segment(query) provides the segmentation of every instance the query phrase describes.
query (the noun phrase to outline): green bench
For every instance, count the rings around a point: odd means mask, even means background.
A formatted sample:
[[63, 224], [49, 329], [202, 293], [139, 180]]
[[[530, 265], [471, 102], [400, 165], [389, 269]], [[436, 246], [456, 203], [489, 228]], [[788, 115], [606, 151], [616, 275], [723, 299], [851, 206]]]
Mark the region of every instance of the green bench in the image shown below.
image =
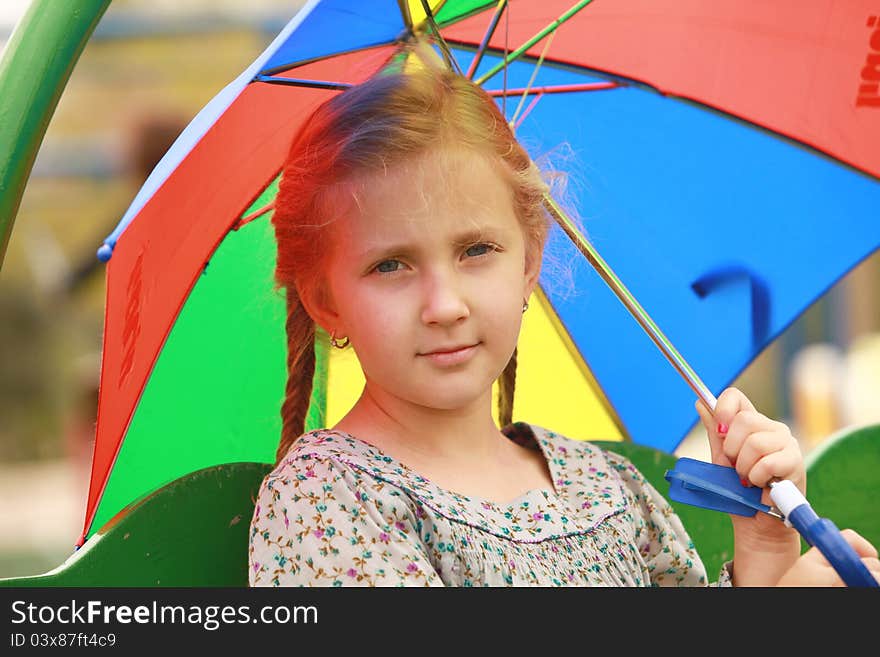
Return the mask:
[[[246, 587], [248, 531], [257, 490], [272, 465], [261, 463], [230, 463], [200, 470], [186, 475], [123, 509], [59, 567], [40, 575], [0, 579], [0, 587]], [[880, 546], [880, 516], [873, 504], [880, 490], [880, 425], [842, 432], [828, 439], [808, 457], [808, 498], [818, 514], [832, 519], [838, 527], [855, 529], [875, 545]], [[673, 502], [706, 566], [710, 579], [716, 576], [722, 563], [732, 557], [732, 532], [727, 515]], [[669, 490], [664, 474], [678, 460], [674, 456], [649, 447], [621, 442], [599, 442], [595, 443], [628, 457], [662, 494]]]
[[272, 469], [268, 463], [230, 463], [200, 470], [179, 478], [122, 510], [91, 537], [60, 566], [44, 574], [14, 578], [0, 579], [0, 586], [37, 587], [175, 587], [247, 586], [247, 533], [253, 512], [255, 496], [263, 477]]

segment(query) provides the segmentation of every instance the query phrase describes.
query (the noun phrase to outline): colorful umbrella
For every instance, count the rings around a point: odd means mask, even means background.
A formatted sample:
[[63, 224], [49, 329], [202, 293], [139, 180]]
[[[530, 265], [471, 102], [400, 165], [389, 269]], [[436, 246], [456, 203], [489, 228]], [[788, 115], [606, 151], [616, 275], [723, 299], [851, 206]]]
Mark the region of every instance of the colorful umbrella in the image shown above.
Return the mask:
[[[230, 461], [272, 461], [280, 430], [279, 409], [286, 379], [283, 299], [272, 292], [274, 245], [269, 219], [281, 163], [298, 124], [318, 103], [379, 71], [415, 33], [438, 32], [449, 46], [443, 55], [495, 95], [533, 158], [569, 173], [564, 205], [581, 217], [591, 242], [712, 392], [719, 393], [813, 301], [880, 245], [880, 101], [880, 27], [866, 0], [782, 5], [751, 0], [713, 2], [633, 0], [479, 2], [467, 0], [425, 3], [415, 0], [326, 0], [307, 3], [261, 56], [198, 115], [159, 164], [99, 253], [107, 263], [107, 303], [96, 445], [83, 541], [128, 502], [189, 471]], [[553, 226], [540, 286], [525, 317], [514, 416], [582, 439], [624, 438], [672, 452], [696, 421], [693, 392], [558, 226]], [[321, 345], [309, 427], [335, 423], [357, 397], [362, 381], [354, 355]]]

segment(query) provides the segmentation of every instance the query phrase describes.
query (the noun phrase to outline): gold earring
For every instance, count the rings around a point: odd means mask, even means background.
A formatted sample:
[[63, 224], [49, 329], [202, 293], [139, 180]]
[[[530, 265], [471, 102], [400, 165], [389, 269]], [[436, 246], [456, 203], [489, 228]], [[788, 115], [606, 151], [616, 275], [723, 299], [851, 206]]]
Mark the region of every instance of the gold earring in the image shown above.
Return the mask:
[[529, 306], [528, 301], [524, 299], [522, 310], [523, 314], [527, 310]]
[[347, 337], [343, 338], [344, 342], [340, 342], [336, 337], [335, 330], [331, 332], [330, 341], [333, 347], [340, 349], [343, 349], [350, 344], [350, 339]]

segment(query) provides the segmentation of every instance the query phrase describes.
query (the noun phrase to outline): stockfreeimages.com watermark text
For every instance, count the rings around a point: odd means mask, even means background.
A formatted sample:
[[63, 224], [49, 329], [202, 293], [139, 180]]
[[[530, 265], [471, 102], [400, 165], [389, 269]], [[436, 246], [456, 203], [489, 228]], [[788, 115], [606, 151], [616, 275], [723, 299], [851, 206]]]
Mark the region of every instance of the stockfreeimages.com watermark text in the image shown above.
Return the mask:
[[111, 624], [198, 625], [209, 631], [217, 630], [224, 625], [239, 624], [318, 624], [318, 609], [314, 606], [267, 605], [255, 609], [248, 605], [205, 605], [161, 604], [157, 601], [140, 605], [108, 604], [98, 600], [79, 601], [72, 599], [69, 603], [55, 604], [36, 604], [21, 600], [12, 601], [12, 624], [32, 626], [62, 624]]

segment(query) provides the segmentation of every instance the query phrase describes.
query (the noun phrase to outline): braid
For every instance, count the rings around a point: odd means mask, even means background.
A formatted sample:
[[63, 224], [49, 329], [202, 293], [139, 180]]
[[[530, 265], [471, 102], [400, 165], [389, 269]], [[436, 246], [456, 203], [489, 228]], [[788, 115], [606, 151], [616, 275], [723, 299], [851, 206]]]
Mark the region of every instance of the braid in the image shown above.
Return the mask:
[[281, 409], [282, 421], [282, 435], [276, 454], [276, 465], [281, 461], [297, 438], [303, 433], [312, 391], [312, 383], [315, 370], [315, 324], [302, 305], [294, 289], [287, 287], [288, 313], [286, 324], [288, 351], [287, 365], [288, 377], [284, 402]]
[[515, 348], [511, 357], [502, 374], [499, 378], [499, 387], [498, 408], [499, 422], [501, 427], [506, 426], [512, 422], [512, 415], [515, 387], [515, 383], [517, 364], [517, 348]]

